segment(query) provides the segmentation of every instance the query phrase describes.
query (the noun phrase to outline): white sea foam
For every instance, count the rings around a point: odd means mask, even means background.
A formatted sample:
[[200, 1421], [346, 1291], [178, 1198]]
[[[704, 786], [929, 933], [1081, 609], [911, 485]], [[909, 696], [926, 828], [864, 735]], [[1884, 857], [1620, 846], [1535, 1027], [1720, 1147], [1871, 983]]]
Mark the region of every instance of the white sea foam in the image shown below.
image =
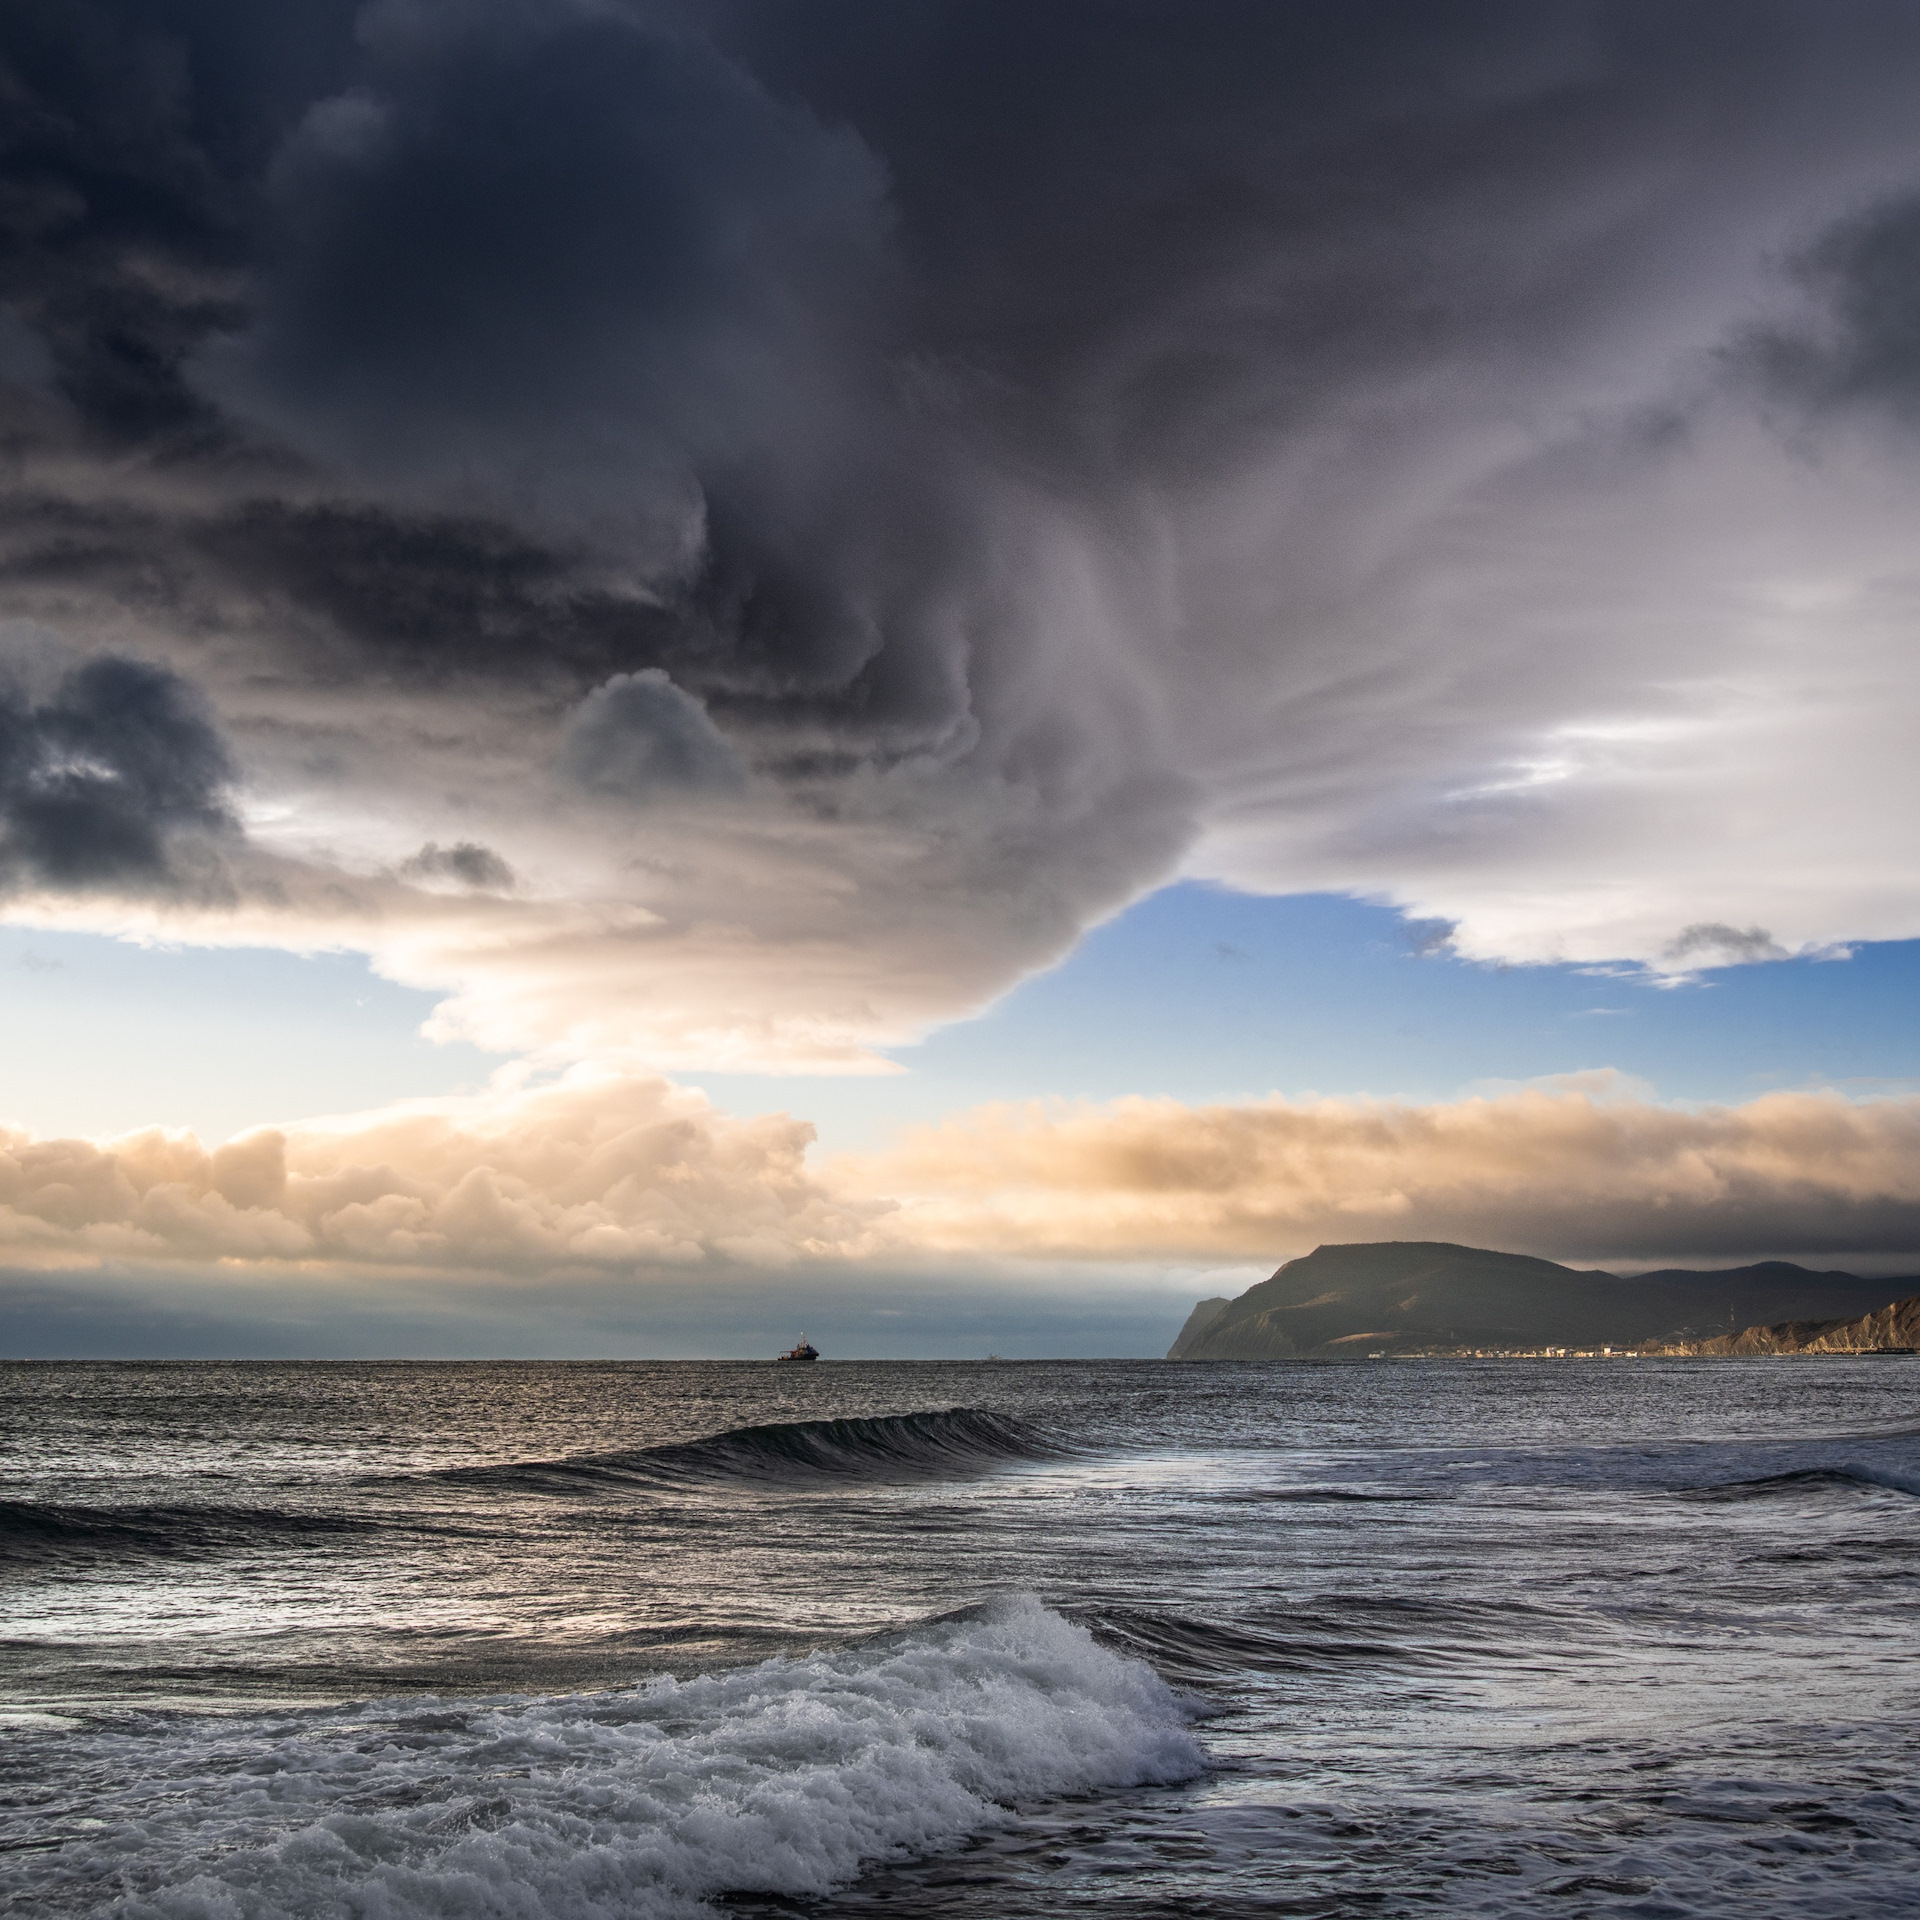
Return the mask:
[[152, 1920], [413, 1920], [667, 1920], [709, 1912], [703, 1898], [724, 1891], [823, 1892], [878, 1859], [919, 1853], [1005, 1819], [1008, 1801], [1190, 1778], [1203, 1764], [1179, 1700], [1147, 1666], [1104, 1650], [1083, 1629], [1025, 1598], [867, 1647], [603, 1694], [485, 1703], [387, 1703], [378, 1709], [155, 1724], [83, 1738], [85, 1775], [124, 1783], [89, 1794], [84, 1826], [62, 1836], [42, 1817], [36, 1845], [64, 1837], [62, 1850], [16, 1857], [0, 1888], [48, 1911], [107, 1911]]

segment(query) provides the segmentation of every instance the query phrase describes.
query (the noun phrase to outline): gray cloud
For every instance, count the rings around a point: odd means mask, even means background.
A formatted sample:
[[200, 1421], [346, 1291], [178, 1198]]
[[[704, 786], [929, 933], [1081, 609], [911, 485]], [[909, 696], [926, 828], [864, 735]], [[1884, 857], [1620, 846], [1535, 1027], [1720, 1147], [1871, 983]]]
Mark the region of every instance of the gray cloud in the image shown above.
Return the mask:
[[53, 358], [45, 343], [11, 311], [0, 307], [0, 384], [37, 392], [51, 388], [54, 372]]
[[6, 157], [0, 424], [16, 478], [0, 521], [0, 610], [41, 619], [84, 649], [150, 656], [209, 693], [271, 849], [354, 878], [398, 872], [419, 847], [485, 846], [527, 883], [513, 897], [460, 902], [461, 947], [445, 901], [397, 900], [377, 921], [412, 980], [503, 996], [538, 970], [527, 1031], [639, 1036], [668, 996], [712, 978], [739, 1025], [702, 1003], [677, 1024], [689, 1047], [777, 1051], [803, 1025], [832, 1058], [975, 1006], [1177, 866], [1254, 887], [1362, 890], [1457, 927], [1456, 949], [1483, 957], [1660, 958], [1675, 926], [1767, 924], [1786, 948], [1920, 931], [1902, 796], [1880, 790], [1906, 673], [1901, 582], [1920, 482], [1886, 450], [1834, 449], [1817, 476], [1773, 435], [1752, 381], [1762, 313], [1773, 393], [1904, 406], [1914, 172], [1910, 97], [1920, 18], [1898, 0], [1811, 11], [1788, 0], [1302, 4], [776, 0], [461, 0], [449, 5], [24, 0], [1, 29], [17, 134]]
[[225, 800], [233, 769], [219, 734], [191, 687], [160, 667], [109, 655], [68, 671], [43, 705], [0, 690], [0, 869], [14, 882], [63, 892], [107, 888], [169, 891], [206, 884], [205, 862], [181, 865], [180, 837], [232, 834], [236, 824]]
[[1909, 426], [1920, 420], [1920, 198], [1904, 194], [1837, 222], [1797, 258], [1793, 269], [1815, 312], [1807, 324], [1758, 329], [1744, 347], [1754, 366], [1781, 395], [1818, 410], [1855, 409], [1887, 413]]
[[401, 878], [431, 883], [446, 882], [483, 892], [510, 892], [517, 881], [511, 866], [496, 852], [477, 843], [461, 842], [445, 847], [429, 841], [397, 868]]
[[1454, 923], [1444, 920], [1408, 920], [1403, 925], [1403, 939], [1409, 953], [1417, 957], [1445, 954], [1451, 951], [1458, 929]]
[[1, 30], [10, 106], [0, 220], [10, 244], [0, 262], [0, 293], [45, 346], [57, 385], [78, 411], [94, 446], [162, 450], [173, 459], [219, 457], [234, 437], [183, 376], [184, 363], [214, 329], [239, 324], [241, 278], [251, 259], [245, 220], [255, 180], [314, 88], [342, 84], [352, 69], [354, 7], [334, 0], [294, 0], [269, 15], [231, 0], [132, 5], [113, 0], [19, 0]]
[[561, 739], [561, 765], [569, 776], [591, 792], [640, 801], [663, 795], [738, 791], [746, 779], [739, 757], [698, 701], [679, 688], [658, 668], [614, 677], [591, 694], [568, 718]]
[[1706, 964], [1735, 964], [1788, 958], [1787, 950], [1776, 942], [1766, 929], [1756, 926], [1740, 928], [1716, 921], [1689, 924], [1665, 949], [1665, 958], [1674, 961], [1693, 961]]
[[837, 312], [853, 312], [879, 257], [883, 172], [858, 139], [773, 96], [698, 36], [650, 26], [638, 11], [577, 1], [468, 0], [448, 8], [372, 5], [360, 19], [365, 65], [354, 86], [315, 103], [279, 150], [263, 186], [264, 282], [244, 332], [209, 344], [197, 363], [202, 388], [345, 472], [437, 500], [507, 508], [568, 529], [599, 526], [670, 561], [695, 549], [700, 498], [690, 464], [777, 456], [779, 427], [806, 421], [802, 383]]

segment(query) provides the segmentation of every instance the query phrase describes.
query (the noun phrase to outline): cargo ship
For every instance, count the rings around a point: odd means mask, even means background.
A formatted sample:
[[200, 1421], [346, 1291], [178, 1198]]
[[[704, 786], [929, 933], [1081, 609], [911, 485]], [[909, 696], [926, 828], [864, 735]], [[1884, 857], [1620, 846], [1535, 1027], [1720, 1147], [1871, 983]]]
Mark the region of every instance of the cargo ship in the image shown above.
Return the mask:
[[804, 1335], [796, 1346], [778, 1355], [776, 1359], [776, 1364], [810, 1364], [818, 1361], [821, 1355], [806, 1339]]

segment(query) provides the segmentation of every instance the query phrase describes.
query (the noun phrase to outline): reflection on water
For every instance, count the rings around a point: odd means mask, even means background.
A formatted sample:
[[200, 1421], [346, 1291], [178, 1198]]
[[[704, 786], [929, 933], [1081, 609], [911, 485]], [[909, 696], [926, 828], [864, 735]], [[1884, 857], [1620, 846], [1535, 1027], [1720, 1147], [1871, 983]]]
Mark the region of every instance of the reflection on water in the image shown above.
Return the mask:
[[[1906, 1914], [1920, 1857], [1912, 1648], [1920, 1570], [1920, 1362], [1269, 1365], [20, 1366], [5, 1368], [1, 1602], [12, 1829], [0, 1884], [33, 1908], [85, 1910], [128, 1894], [161, 1911], [440, 1910], [478, 1873], [501, 1912], [681, 1914], [700, 1896], [914, 1915], [1495, 1913]], [[165, 1817], [125, 1790], [128, 1780], [168, 1781]]]

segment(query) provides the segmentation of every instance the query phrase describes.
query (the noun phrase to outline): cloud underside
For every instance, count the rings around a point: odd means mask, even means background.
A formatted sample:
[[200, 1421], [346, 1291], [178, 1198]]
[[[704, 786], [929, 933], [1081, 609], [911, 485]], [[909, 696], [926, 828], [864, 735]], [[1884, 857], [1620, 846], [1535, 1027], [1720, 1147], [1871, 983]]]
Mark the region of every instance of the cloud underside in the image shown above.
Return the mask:
[[548, 1058], [840, 1068], [979, 1006], [1129, 899], [1181, 871], [1261, 890], [1356, 890], [1450, 925], [1464, 954], [1701, 968], [1920, 933], [1912, 527], [1920, 507], [1920, 195], [1907, 86], [1920, 46], [1911, 6], [1549, 6], [950, 4], [639, 8], [611, 0], [210, 6], [167, 17], [117, 0], [26, 0], [0, 31], [15, 119], [0, 286], [0, 426], [12, 465], [0, 522], [0, 879], [15, 917], [193, 940], [348, 946], [451, 1000], [439, 1028]]
[[252, 1134], [209, 1153], [192, 1136], [155, 1130], [102, 1144], [8, 1136], [0, 1146], [0, 1264], [50, 1268], [216, 1260], [255, 1269], [555, 1277], [601, 1274], [647, 1281], [827, 1265], [886, 1280], [957, 1254], [977, 1262], [1270, 1263], [1325, 1242], [1435, 1238], [1593, 1261], [1908, 1252], [1920, 1246], [1920, 1099], [1855, 1104], [1825, 1093], [1779, 1093], [1736, 1107], [1678, 1111], [1635, 1100], [1604, 1081], [1426, 1106], [1352, 1100], [1193, 1109], [1171, 1101], [983, 1108], [906, 1134], [886, 1152], [807, 1164], [811, 1128], [782, 1114], [738, 1121], [668, 1083], [576, 1069], [561, 1081]]

